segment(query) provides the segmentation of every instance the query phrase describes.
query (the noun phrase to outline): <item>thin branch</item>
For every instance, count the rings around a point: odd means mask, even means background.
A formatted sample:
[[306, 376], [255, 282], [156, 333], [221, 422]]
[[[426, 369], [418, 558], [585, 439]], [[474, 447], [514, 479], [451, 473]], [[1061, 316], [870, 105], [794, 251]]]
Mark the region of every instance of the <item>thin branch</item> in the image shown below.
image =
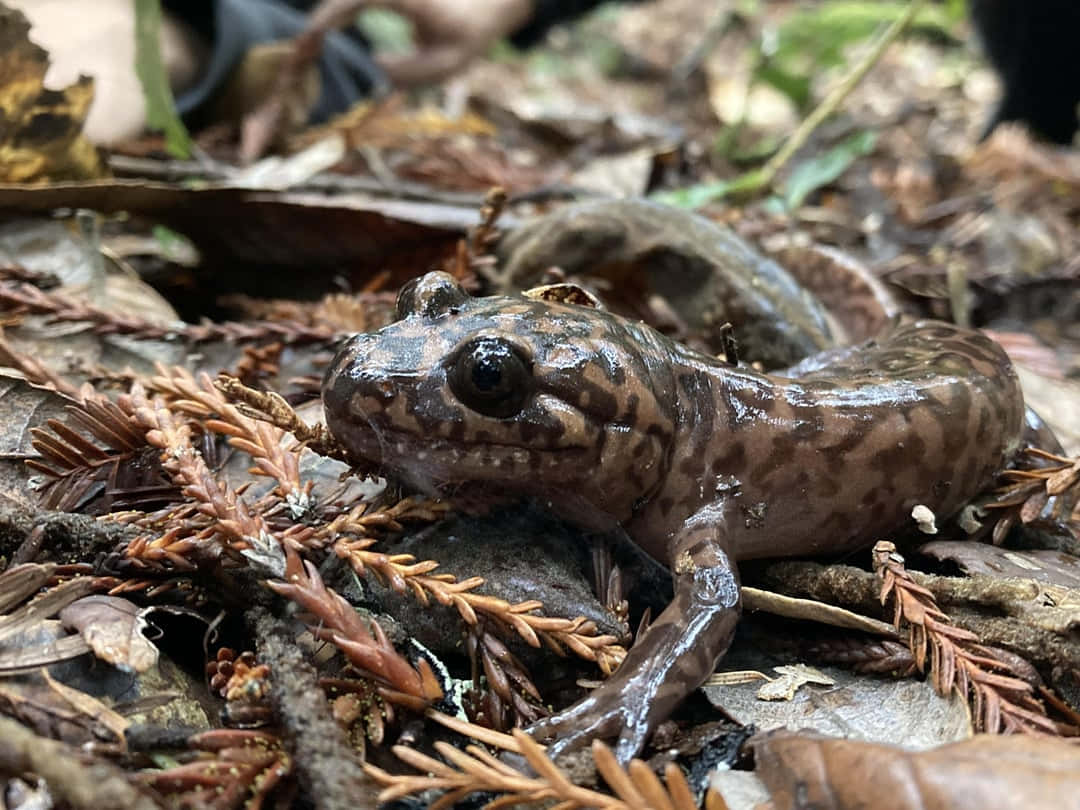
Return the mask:
[[273, 789], [293, 773], [293, 763], [278, 737], [261, 731], [230, 729], [218, 729], [189, 737], [188, 747], [203, 754], [193, 761], [156, 771], [144, 771], [139, 774], [139, 781], [161, 793], [171, 796], [184, 806], [200, 806], [220, 810], [259, 810]]
[[252, 456], [255, 466], [250, 470], [253, 474], [269, 476], [276, 480], [280, 496], [287, 502], [294, 517], [298, 519], [311, 510], [311, 482], [304, 483], [300, 478], [299, 465], [303, 444], [287, 441], [285, 431], [269, 423], [245, 415], [227, 399], [207, 374], [201, 373], [197, 379], [185, 369], [179, 367], [167, 368], [158, 364], [159, 374], [151, 379], [149, 385], [156, 391], [168, 397], [169, 408], [199, 419], [205, 429], [228, 437], [229, 445]]
[[125, 773], [114, 766], [102, 761], [87, 762], [76, 750], [62, 743], [37, 736], [17, 721], [0, 716], [0, 771], [8, 775], [33, 773], [45, 781], [52, 796], [59, 802], [76, 810], [157, 810], [160, 806], [152, 797], [130, 784]]
[[78, 400], [80, 396], [79, 390], [73, 385], [31, 357], [16, 350], [0, 333], [0, 364], [8, 365], [22, 373], [29, 383], [38, 387], [53, 391], [69, 399]]
[[199, 511], [215, 520], [201, 539], [219, 539], [227, 548], [238, 551], [256, 551], [268, 566], [275, 567], [275, 557], [280, 556], [280, 541], [259, 512], [252, 512], [239, 495], [213, 475], [200, 453], [192, 446], [190, 425], [178, 423], [173, 413], [160, 397], [149, 401], [142, 387], [136, 384], [131, 394], [120, 398], [119, 403], [128, 405], [144, 429], [149, 443], [161, 450], [162, 467], [175, 483], [181, 486], [184, 495], [193, 499], [199, 504]]
[[1001, 545], [1014, 525], [1025, 525], [1045, 518], [1080, 529], [1074, 511], [1080, 500], [1080, 457], [1072, 458], [1061, 456], [1033, 447], [1028, 447], [1020, 455], [1016, 461], [1025, 466], [1004, 471], [1000, 476], [1006, 484], [977, 503], [984, 509], [994, 510], [997, 518], [993, 525], [992, 540], [995, 545]]

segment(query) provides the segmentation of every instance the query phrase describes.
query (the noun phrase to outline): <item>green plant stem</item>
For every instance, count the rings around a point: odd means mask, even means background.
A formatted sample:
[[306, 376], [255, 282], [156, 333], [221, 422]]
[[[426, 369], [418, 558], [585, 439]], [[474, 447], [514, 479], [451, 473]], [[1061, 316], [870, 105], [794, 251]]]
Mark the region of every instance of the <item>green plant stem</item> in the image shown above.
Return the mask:
[[161, 24], [161, 11], [160, 0], [135, 0], [135, 72], [141, 84], [146, 104], [146, 122], [148, 128], [164, 131], [167, 151], [174, 157], [185, 159], [191, 156], [193, 147], [191, 139], [177, 113], [166, 70], [161, 55], [159, 44]]
[[880, 58], [888, 46], [898, 38], [913, 21], [927, 0], [911, 0], [905, 12], [886, 29], [863, 57], [806, 118], [771, 159], [761, 168], [745, 174], [732, 183], [745, 193], [756, 192], [772, 186], [777, 175], [797, 151], [803, 147], [811, 135], [828, 117], [834, 113]]

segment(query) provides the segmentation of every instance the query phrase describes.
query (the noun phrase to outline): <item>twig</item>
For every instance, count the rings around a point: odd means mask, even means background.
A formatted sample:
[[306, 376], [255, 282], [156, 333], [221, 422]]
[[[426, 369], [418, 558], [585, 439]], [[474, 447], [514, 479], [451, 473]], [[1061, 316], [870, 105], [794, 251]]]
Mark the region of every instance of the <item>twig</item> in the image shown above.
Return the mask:
[[433, 574], [440, 564], [432, 560], [418, 561], [410, 554], [389, 555], [369, 550], [377, 540], [367, 535], [372, 528], [400, 530], [400, 520], [432, 520], [447, 511], [447, 504], [406, 498], [393, 507], [365, 514], [369, 506], [364, 503], [317, 530], [316, 536], [333, 540], [337, 556], [347, 559], [361, 577], [370, 571], [397, 593], [409, 593], [426, 605], [431, 597], [443, 605], [454, 607], [469, 626], [477, 625], [479, 613], [514, 631], [532, 646], [539, 647], [542, 642], [559, 655], [565, 655], [564, 644], [580, 657], [597, 663], [605, 674], [612, 673], [626, 654], [613, 635], [598, 635], [595, 624], [580, 617], [573, 619], [546, 616], [535, 613], [544, 606], [536, 600], [512, 604], [500, 598], [474, 592], [485, 583], [482, 577], [473, 577], [460, 582], [449, 573]]
[[1047, 518], [1079, 529], [1073, 511], [1080, 498], [1080, 457], [1069, 458], [1029, 446], [1017, 459], [1028, 466], [1004, 471], [1001, 475], [1005, 485], [978, 503], [982, 508], [995, 510], [999, 516], [993, 526], [992, 540], [995, 545], [1001, 545], [1012, 527], [1017, 524], [1026, 525], [1038, 519]]
[[211, 543], [220, 543], [223, 551], [242, 552], [251, 561], [272, 572], [281, 573], [284, 569], [283, 541], [289, 536], [311, 532], [305, 527], [293, 527], [279, 536], [268, 524], [260, 512], [254, 511], [226, 484], [214, 476], [203, 458], [191, 444], [189, 425], [177, 423], [175, 416], [160, 397], [148, 400], [141, 385], [135, 384], [131, 394], [120, 398], [118, 404], [130, 403], [129, 407], [146, 431], [146, 441], [162, 450], [161, 466], [187, 497], [199, 503], [199, 512], [213, 518], [213, 522], [193, 538], [201, 546]]
[[[524, 666], [502, 641], [479, 625], [469, 628], [466, 637], [466, 647], [471, 664], [473, 688], [465, 693], [466, 706], [472, 718], [484, 717], [493, 728], [503, 730], [530, 725], [550, 713], [543, 708], [541, 695]], [[481, 670], [486, 680], [486, 688], [482, 688]]]
[[375, 810], [374, 783], [362, 770], [342, 729], [333, 717], [314, 668], [296, 642], [291, 628], [259, 608], [251, 608], [246, 615], [247, 623], [255, 637], [259, 660], [269, 665], [274, 673], [270, 693], [271, 702], [282, 725], [285, 744], [293, 757], [300, 782], [319, 810]]
[[80, 394], [77, 388], [31, 357], [15, 350], [8, 342], [4, 336], [0, 333], [0, 364], [9, 365], [22, 373], [29, 383], [44, 389], [53, 391], [69, 399], [78, 401]]
[[305, 483], [300, 479], [299, 462], [302, 445], [284, 446], [285, 432], [271, 423], [246, 416], [230, 403], [208, 375], [202, 372], [197, 379], [181, 367], [167, 368], [158, 364], [158, 375], [152, 378], [149, 383], [155, 391], [169, 395], [169, 408], [198, 418], [205, 429], [227, 436], [230, 445], [250, 455], [255, 463], [252, 473], [272, 477], [277, 481], [279, 494], [288, 504], [295, 519], [305, 515], [311, 508], [311, 482]]
[[52, 322], [85, 322], [91, 325], [96, 333], [105, 335], [118, 334], [143, 339], [183, 339], [193, 343], [220, 340], [236, 342], [259, 341], [277, 341], [286, 344], [329, 343], [341, 336], [331, 330], [320, 326], [291, 322], [259, 321], [192, 324], [180, 323], [162, 325], [134, 317], [123, 316], [89, 305], [57, 291], [45, 291], [29, 283], [11, 280], [0, 282], [0, 310], [13, 311], [17, 314], [27, 313], [48, 316]]
[[204, 753], [199, 759], [158, 771], [144, 771], [139, 774], [140, 781], [173, 798], [177, 805], [188, 807], [206, 807], [215, 810], [260, 810], [266, 798], [277, 785], [293, 772], [292, 761], [275, 735], [258, 731], [231, 729], [216, 729], [189, 737], [188, 748]]
[[37, 736], [17, 721], [0, 716], [0, 772], [9, 775], [31, 772], [45, 780], [53, 797], [67, 806], [80, 810], [160, 810], [160, 806], [151, 797], [130, 784], [125, 773], [113, 766], [99, 761], [87, 764], [79, 753], [62, 743]]

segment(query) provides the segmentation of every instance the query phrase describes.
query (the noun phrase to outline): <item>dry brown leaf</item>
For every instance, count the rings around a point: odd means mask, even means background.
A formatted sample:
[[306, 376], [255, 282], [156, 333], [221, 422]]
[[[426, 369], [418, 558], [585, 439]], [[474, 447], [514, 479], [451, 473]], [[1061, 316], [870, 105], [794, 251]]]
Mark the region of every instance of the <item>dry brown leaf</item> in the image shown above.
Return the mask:
[[752, 738], [759, 776], [769, 789], [775, 810], [809, 806], [824, 810], [844, 810], [868, 807], [885, 810], [991, 810], [1011, 808], [1080, 808], [1080, 746], [1048, 737], [1021, 735], [1006, 736], [980, 735], [968, 740], [917, 753], [891, 746], [781, 731]]
[[68, 704], [79, 713], [99, 724], [113, 733], [118, 741], [123, 741], [125, 732], [130, 724], [128, 720], [110, 708], [97, 698], [78, 689], [66, 685], [54, 679], [49, 673], [47, 669], [42, 669], [41, 674], [46, 684], [60, 699]]
[[105, 174], [98, 152], [81, 131], [93, 97], [93, 79], [83, 76], [74, 84], [61, 90], [46, 89], [42, 83], [49, 64], [48, 53], [28, 39], [30, 24], [21, 12], [0, 6], [0, 110], [4, 125], [0, 140], [0, 176], [3, 182], [16, 183], [95, 178]]
[[1023, 550], [1013, 550], [981, 543], [958, 541], [935, 541], [919, 547], [918, 552], [940, 561], [952, 561], [969, 575], [983, 575], [995, 578], [1007, 577], [1031, 580], [1072, 589], [1080, 588], [1080, 558], [1060, 551], [1039, 549]]
[[351, 143], [360, 143], [377, 148], [399, 147], [404, 139], [418, 141], [450, 136], [493, 136], [496, 131], [494, 125], [482, 116], [469, 111], [456, 118], [450, 118], [434, 107], [424, 107], [417, 109], [405, 109], [402, 96], [394, 96], [382, 102], [357, 104], [322, 127], [309, 129], [296, 139], [294, 146], [307, 145], [334, 133], [344, 133]]
[[60, 612], [59, 616], [64, 625], [79, 632], [97, 657], [125, 672], [145, 672], [157, 663], [158, 653], [157, 647], [142, 635], [142, 630], [146, 625], [144, 611], [128, 600], [106, 595], [91, 595], [75, 601]]

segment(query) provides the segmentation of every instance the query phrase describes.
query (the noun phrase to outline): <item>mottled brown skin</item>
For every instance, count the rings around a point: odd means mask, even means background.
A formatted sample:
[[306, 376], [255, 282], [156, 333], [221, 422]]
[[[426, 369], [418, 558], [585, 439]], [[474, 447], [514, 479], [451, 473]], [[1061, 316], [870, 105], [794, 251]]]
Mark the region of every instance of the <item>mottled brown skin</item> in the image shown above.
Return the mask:
[[449, 276], [433, 273], [405, 289], [399, 301], [400, 321], [374, 334], [357, 335], [341, 350], [325, 377], [324, 398], [329, 428], [349, 449], [423, 488], [442, 490], [461, 483], [488, 483], [542, 498], [566, 516], [595, 529], [621, 524], [636, 544], [672, 568], [676, 597], [629, 653], [616, 675], [577, 704], [533, 728], [538, 737], [556, 736], [556, 753], [598, 736], [618, 736], [617, 755], [624, 760], [638, 752], [657, 723], [708, 676], [730, 643], [741, 603], [735, 561], [758, 557], [834, 553], [859, 548], [909, 525], [911, 508], [922, 503], [944, 518], [980, 490], [1018, 447], [1025, 408], [1011, 363], [995, 343], [978, 333], [931, 320], [902, 325], [797, 379], [765, 375], [722, 363], [674, 343], [648, 327], [599, 310], [518, 297], [470, 298]]

